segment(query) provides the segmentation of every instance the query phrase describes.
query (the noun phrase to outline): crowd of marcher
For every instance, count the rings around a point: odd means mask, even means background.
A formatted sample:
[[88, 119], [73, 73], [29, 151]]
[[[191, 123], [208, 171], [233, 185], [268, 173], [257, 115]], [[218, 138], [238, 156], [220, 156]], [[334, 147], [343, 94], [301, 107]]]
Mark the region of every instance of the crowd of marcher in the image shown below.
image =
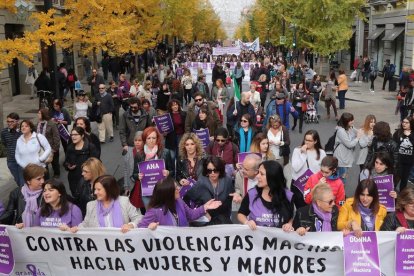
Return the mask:
[[[343, 70], [332, 71], [325, 84], [311, 68], [294, 60], [290, 63], [281, 55], [267, 57], [264, 50], [253, 57], [246, 52], [237, 58], [235, 68], [230, 69], [228, 56], [215, 59], [211, 90], [201, 67], [195, 81], [182, 59], [189, 60], [194, 55], [209, 55], [209, 49], [194, 46], [177, 54], [170, 64], [150, 67], [142, 82], [136, 79], [128, 81], [124, 73], [116, 74], [107, 86], [105, 76], [101, 76], [96, 69], [92, 69], [88, 78], [90, 93], [77, 88], [73, 116], [66, 110], [62, 99], [54, 99], [52, 106], [39, 108], [36, 126], [32, 120], [20, 120], [19, 115], [13, 112], [7, 116], [7, 127], [1, 132], [1, 140], [7, 149], [7, 164], [18, 186], [10, 195], [8, 205], [1, 211], [0, 222], [18, 227], [57, 227], [64, 231], [76, 232], [80, 229], [90, 227], [116, 227], [125, 232], [136, 227], [155, 229], [158, 225], [177, 226], [199, 226], [240, 223], [254, 229], [258, 226], [276, 227], [303, 235], [307, 232], [343, 231], [345, 235], [352, 231], [358, 236], [364, 231], [393, 230], [400, 232], [414, 228], [414, 187], [407, 185], [413, 173], [414, 155], [413, 79], [403, 80], [399, 94], [401, 122], [397, 130], [392, 134], [389, 123], [377, 120], [375, 116], [369, 114], [360, 130], [354, 126], [354, 116], [348, 111], [339, 116], [337, 109], [346, 109], [345, 95], [348, 89], [348, 78]], [[337, 125], [334, 134], [324, 146], [316, 128], [305, 132], [300, 147], [291, 147], [290, 134], [297, 129], [302, 133], [304, 123], [316, 122], [322, 117], [318, 112], [318, 102], [324, 102], [327, 109], [326, 119], [330, 119], [330, 109], [332, 105]], [[119, 153], [124, 156], [124, 176], [121, 182], [110, 175], [100, 159], [103, 144], [113, 141], [118, 130], [122, 148]], [[158, 182], [151, 196], [144, 196], [140, 185], [146, 173], [140, 170], [138, 163], [163, 159], [165, 164], [164, 179]], [[375, 177], [392, 175], [394, 187], [390, 194], [396, 201], [396, 212], [388, 212], [380, 203]], [[240, 98], [230, 96], [230, 90], [241, 86], [246, 73], [240, 63], [244, 58], [258, 62], [250, 71], [250, 91], [241, 91]], [[355, 163], [360, 166], [360, 180], [352, 198], [346, 198], [344, 186], [348, 180], [349, 169]], [[175, 131], [163, 134], [155, 125], [152, 117], [169, 113]], [[63, 166], [68, 172], [69, 193], [60, 179], [59, 151], [62, 144], [65, 155]], [[209, 129], [209, 143], [205, 147], [194, 131]], [[292, 183], [287, 183], [283, 168], [290, 163], [292, 168]], [[91, 132], [91, 121], [98, 124], [98, 135]], [[239, 161], [239, 153], [248, 153], [243, 161]], [[289, 115], [293, 117], [293, 127], [289, 122]], [[357, 148], [360, 155], [354, 156]]]

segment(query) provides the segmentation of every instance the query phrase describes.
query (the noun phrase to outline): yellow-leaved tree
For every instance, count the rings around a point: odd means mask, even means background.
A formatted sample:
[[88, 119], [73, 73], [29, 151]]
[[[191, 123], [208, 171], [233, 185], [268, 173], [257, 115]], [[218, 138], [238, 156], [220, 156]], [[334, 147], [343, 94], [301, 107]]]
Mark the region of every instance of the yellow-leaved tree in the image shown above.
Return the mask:
[[193, 41], [202, 41], [204, 42], [218, 40], [222, 40], [226, 38], [226, 35], [222, 25], [222, 22], [209, 1], [199, 1], [196, 9], [193, 13], [192, 23], [193, 27]]

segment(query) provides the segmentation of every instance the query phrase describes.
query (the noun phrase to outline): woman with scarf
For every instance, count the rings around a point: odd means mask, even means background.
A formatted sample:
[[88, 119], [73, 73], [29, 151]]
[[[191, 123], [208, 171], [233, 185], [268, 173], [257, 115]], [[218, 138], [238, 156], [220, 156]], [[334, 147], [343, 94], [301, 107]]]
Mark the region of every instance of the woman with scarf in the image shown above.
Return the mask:
[[72, 233], [76, 233], [79, 229], [96, 227], [107, 228], [120, 228], [123, 233], [127, 232], [136, 227], [140, 217], [135, 207], [130, 202], [128, 198], [120, 195], [120, 190], [115, 178], [110, 175], [104, 175], [97, 178], [94, 183], [94, 193], [96, 197], [96, 200], [92, 201], [87, 204], [87, 208], [86, 215], [82, 223], [69, 229]]
[[[135, 180], [139, 179], [140, 181], [145, 175], [139, 171], [138, 164], [141, 162], [145, 161], [163, 159], [165, 163], [165, 167], [166, 169], [162, 172], [165, 177], [174, 172], [174, 165], [170, 158], [168, 150], [163, 147], [162, 136], [156, 127], [148, 127], [143, 131], [142, 138], [144, 143], [144, 147], [142, 152], [136, 154], [134, 161], [134, 170], [132, 176]], [[145, 206], [147, 206], [149, 202], [150, 197], [146, 196], [142, 196], [142, 200]]]
[[19, 187], [12, 191], [9, 196], [9, 200], [6, 209], [0, 218], [0, 224], [15, 225], [19, 228], [26, 227], [30, 227], [34, 226], [34, 220], [42, 199], [42, 187], [46, 170], [41, 166], [34, 164], [28, 164], [23, 171], [23, 177], [26, 184], [21, 187]]
[[348, 198], [340, 209], [337, 228], [347, 234], [352, 231], [354, 232], [355, 236], [360, 237], [362, 236], [362, 231], [379, 231], [387, 214], [386, 207], [379, 203], [379, 198], [377, 186], [373, 179], [367, 179], [360, 182], [356, 188], [353, 198]]
[[80, 209], [75, 205], [68, 201], [68, 196], [63, 182], [52, 178], [43, 184], [43, 200], [39, 209], [36, 213], [34, 224], [33, 226], [47, 227], [58, 228], [62, 230], [66, 230], [70, 227], [76, 226], [82, 222], [83, 217]]
[[216, 209], [222, 205], [221, 201], [211, 199], [202, 205], [194, 209], [187, 206], [187, 205], [180, 197], [180, 187], [172, 177], [167, 177], [167, 178], [158, 182], [155, 187], [153, 195], [149, 203], [148, 210], [142, 220], [139, 222], [138, 227], [143, 228], [148, 228], [154, 231], [158, 225], [169, 226], [185, 227], [189, 226], [189, 222], [196, 220], [205, 215], [208, 210]]
[[312, 192], [312, 204], [299, 208], [296, 212], [293, 222], [293, 226], [296, 232], [301, 236], [305, 235], [308, 232], [326, 232], [337, 231], [338, 212], [338, 208], [335, 204], [335, 198], [329, 185], [325, 183], [322, 183], [315, 186]]
[[275, 161], [264, 161], [259, 165], [258, 176], [258, 182], [257, 186], [249, 190], [243, 199], [237, 216], [240, 223], [247, 225], [253, 230], [260, 226], [273, 227], [282, 228], [285, 232], [289, 232], [293, 231], [292, 223], [293, 219], [294, 208], [292, 200], [292, 193], [287, 189], [282, 166]]
[[38, 111], [38, 118], [37, 133], [45, 136], [49, 143], [51, 147], [53, 154], [53, 159], [51, 163], [53, 170], [55, 179], [60, 177], [59, 151], [60, 147], [60, 137], [58, 129], [55, 123], [51, 119], [49, 115], [49, 111], [46, 107]]
[[241, 116], [240, 123], [240, 128], [235, 133], [236, 140], [236, 144], [239, 144], [240, 148], [239, 148], [241, 153], [244, 152], [249, 152], [254, 135], [255, 137], [255, 132], [252, 126], [253, 126], [253, 121], [250, 115], [251, 114], [246, 113]]
[[414, 230], [414, 189], [411, 185], [402, 190], [399, 195], [396, 204], [396, 208], [395, 212], [390, 212], [385, 218], [380, 230], [383, 231], [395, 231], [398, 233], [403, 233], [407, 230]]

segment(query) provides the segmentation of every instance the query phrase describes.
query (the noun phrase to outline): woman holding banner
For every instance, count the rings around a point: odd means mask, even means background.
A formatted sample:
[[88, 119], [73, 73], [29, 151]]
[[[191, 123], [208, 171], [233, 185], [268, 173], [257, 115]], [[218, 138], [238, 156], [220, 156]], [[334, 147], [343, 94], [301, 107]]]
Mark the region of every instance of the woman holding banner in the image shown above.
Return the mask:
[[269, 141], [266, 135], [265, 134], [261, 132], [254, 136], [251, 147], [250, 148], [250, 152], [255, 153], [260, 153], [262, 157], [262, 161], [272, 160], [276, 160], [272, 152], [269, 148]]
[[366, 179], [361, 181], [356, 188], [353, 198], [348, 198], [340, 209], [338, 221], [338, 230], [342, 230], [346, 234], [353, 231], [356, 237], [362, 237], [362, 231], [379, 231], [387, 214], [387, 210], [385, 206], [379, 203], [379, 196], [376, 183], [371, 179]]
[[414, 230], [414, 187], [409, 186], [402, 190], [399, 195], [396, 204], [396, 211], [388, 214], [385, 218], [384, 222], [381, 227], [380, 231], [397, 231], [398, 233], [402, 233], [409, 229]]
[[193, 133], [185, 133], [182, 138], [179, 145], [179, 157], [176, 164], [176, 178], [178, 182], [181, 186], [186, 186], [190, 184], [189, 178], [190, 179], [197, 181], [202, 174], [203, 167], [203, 157], [204, 153], [201, 142], [197, 135]]
[[135, 207], [130, 202], [128, 198], [120, 195], [120, 190], [115, 178], [110, 175], [104, 175], [97, 178], [94, 183], [94, 193], [96, 197], [96, 200], [92, 201], [87, 204], [87, 210], [86, 215], [82, 223], [71, 228], [62, 229], [65, 230], [69, 230], [73, 233], [75, 233], [82, 228], [93, 228], [98, 227], [105, 228], [109, 227], [114, 228], [120, 228], [123, 233], [127, 232], [131, 229], [135, 228], [138, 222], [140, 217]]
[[234, 185], [231, 178], [225, 174], [225, 166], [223, 160], [215, 156], [209, 156], [205, 161], [203, 165], [203, 171], [202, 176], [200, 176], [196, 184], [188, 191], [186, 196], [198, 206], [204, 205], [213, 199], [223, 202], [221, 206], [214, 210], [209, 210], [207, 216], [211, 218], [209, 222], [205, 221], [201, 222], [201, 225], [211, 224], [209, 225], [222, 224], [232, 224], [230, 217], [231, 216], [232, 198], [229, 194], [234, 193]]
[[240, 144], [239, 145], [240, 152], [249, 152], [253, 138], [255, 135], [255, 131], [253, 128], [253, 121], [249, 113], [248, 113], [241, 115], [240, 122], [240, 126], [236, 132], [235, 133], [236, 140], [236, 144]]
[[315, 186], [312, 192], [312, 204], [298, 209], [295, 215], [293, 223], [296, 233], [302, 236], [309, 232], [326, 232], [337, 231], [338, 212], [338, 208], [335, 204], [335, 198], [329, 185], [325, 183], [322, 183]]
[[48, 227], [58, 228], [64, 230], [76, 226], [81, 223], [83, 219], [81, 211], [77, 206], [68, 201], [68, 196], [64, 184], [60, 180], [52, 179], [43, 184], [43, 200], [39, 209], [36, 213], [33, 226]]
[[294, 207], [292, 200], [292, 194], [286, 187], [286, 181], [283, 172], [283, 167], [275, 161], [264, 161], [259, 165], [258, 182], [257, 186], [249, 190], [243, 199], [237, 216], [240, 223], [247, 225], [254, 231], [258, 226], [274, 227], [281, 228], [286, 232], [290, 232], [294, 230], [292, 226]]
[[311, 175], [316, 173], [320, 170], [322, 161], [326, 154], [322, 148], [319, 135], [316, 130], [308, 130], [305, 134], [301, 146], [294, 149], [291, 162], [292, 164], [292, 179], [291, 190], [294, 194], [293, 198], [296, 208], [302, 207], [306, 205], [303, 193], [305, 184], [307, 180]]
[[201, 206], [194, 209], [190, 208], [180, 197], [180, 187], [171, 176], [158, 182], [155, 186], [153, 195], [149, 203], [148, 210], [142, 220], [139, 222], [138, 227], [143, 228], [148, 228], [152, 230], [156, 229], [158, 225], [169, 226], [185, 227], [189, 226], [189, 222], [193, 221], [205, 215], [208, 210], [216, 209], [222, 205], [221, 201], [211, 199]]
[[60, 138], [59, 131], [55, 123], [51, 119], [49, 115], [49, 111], [46, 107], [38, 111], [38, 118], [37, 133], [39, 133], [46, 137], [51, 147], [53, 154], [53, 159], [51, 163], [53, 170], [55, 179], [60, 177], [59, 151], [60, 147]]

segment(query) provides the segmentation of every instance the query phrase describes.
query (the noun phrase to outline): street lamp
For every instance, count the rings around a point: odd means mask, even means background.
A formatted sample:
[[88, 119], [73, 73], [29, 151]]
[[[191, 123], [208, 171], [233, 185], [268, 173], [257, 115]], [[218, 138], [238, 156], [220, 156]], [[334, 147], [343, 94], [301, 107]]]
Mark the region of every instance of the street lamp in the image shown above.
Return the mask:
[[296, 24], [292, 23], [291, 23], [289, 27], [290, 28], [292, 29], [293, 27], [293, 41], [292, 45], [294, 50], [296, 49], [297, 43], [296, 28]]

